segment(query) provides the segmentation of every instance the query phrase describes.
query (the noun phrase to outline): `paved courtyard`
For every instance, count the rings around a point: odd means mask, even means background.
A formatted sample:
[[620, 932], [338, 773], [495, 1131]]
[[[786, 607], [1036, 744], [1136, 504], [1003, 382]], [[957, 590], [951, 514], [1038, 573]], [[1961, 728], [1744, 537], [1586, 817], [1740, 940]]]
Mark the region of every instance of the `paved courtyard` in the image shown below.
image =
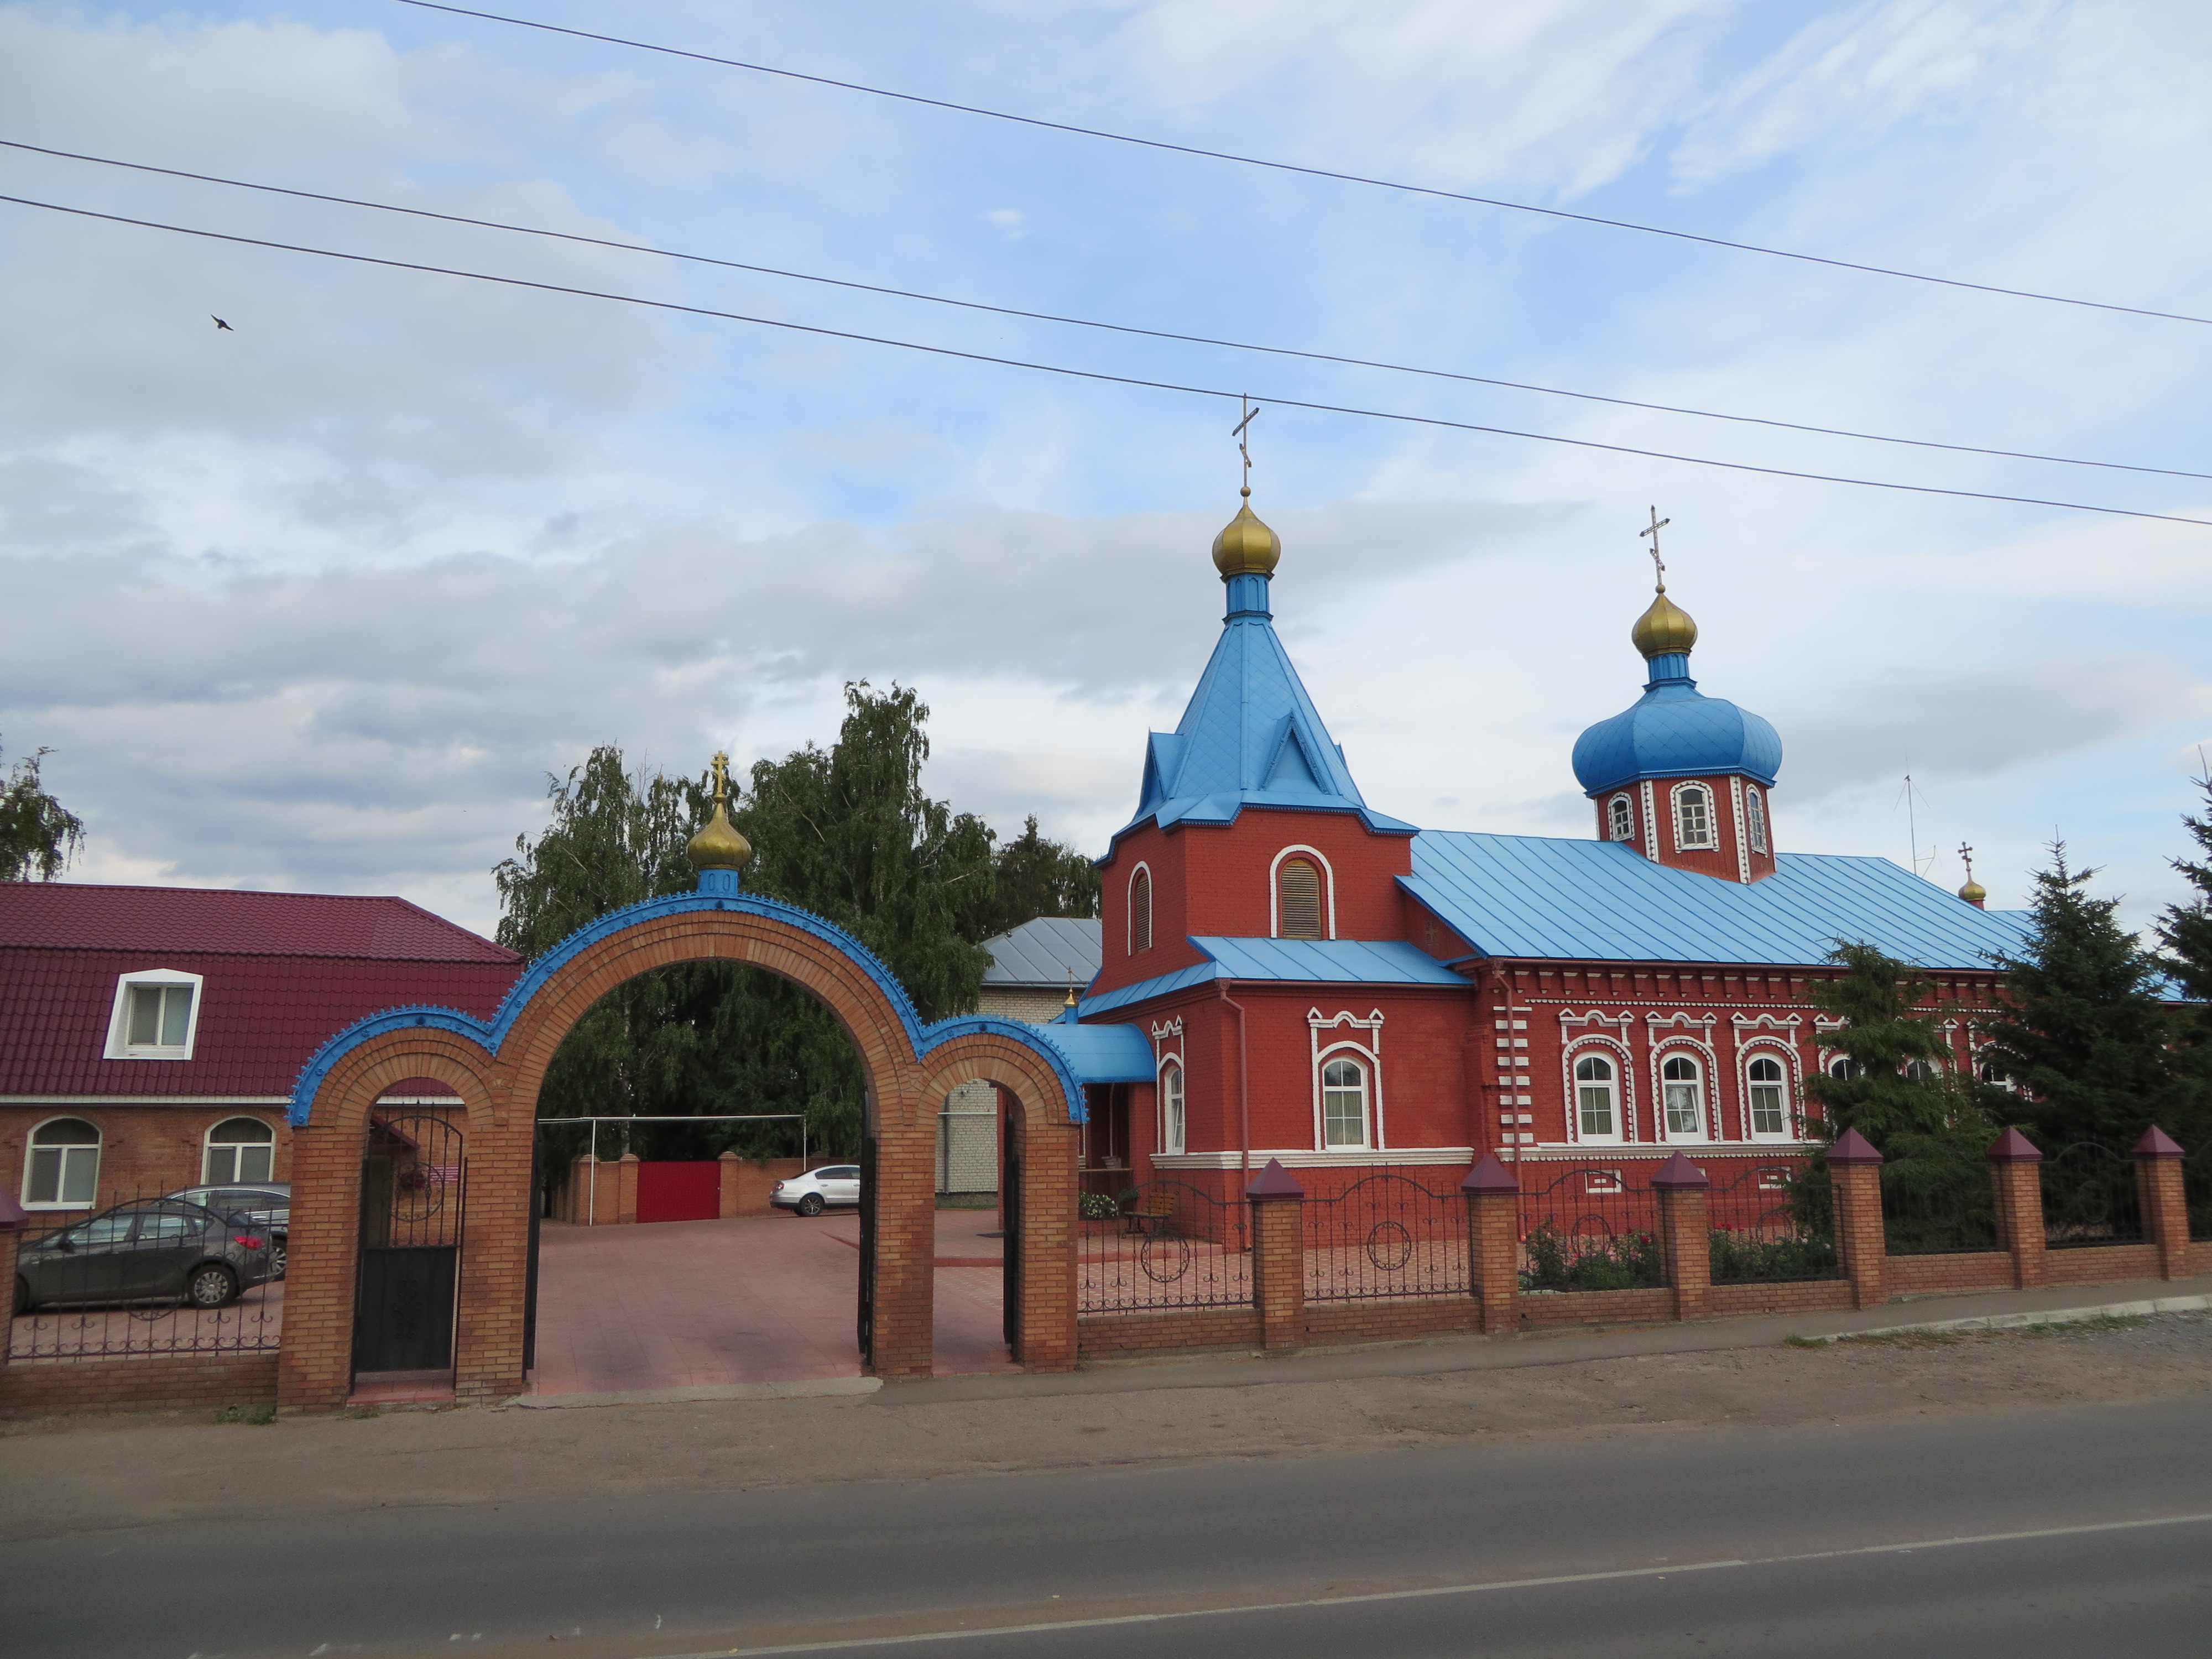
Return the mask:
[[[859, 1218], [834, 1212], [811, 1220], [793, 1216], [596, 1227], [546, 1222], [542, 1229], [537, 1354], [529, 1387], [537, 1394], [598, 1393], [860, 1375], [854, 1332]], [[999, 1269], [1000, 1241], [979, 1237], [996, 1225], [992, 1211], [939, 1211], [935, 1305], [937, 1369], [940, 1373], [1011, 1370], [1002, 1337]]]

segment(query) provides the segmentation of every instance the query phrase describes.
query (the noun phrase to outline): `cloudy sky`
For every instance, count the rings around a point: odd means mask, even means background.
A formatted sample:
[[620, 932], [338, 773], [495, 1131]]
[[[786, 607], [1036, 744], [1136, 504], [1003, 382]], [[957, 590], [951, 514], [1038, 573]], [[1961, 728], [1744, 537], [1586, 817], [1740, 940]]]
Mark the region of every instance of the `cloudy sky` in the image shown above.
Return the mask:
[[[90, 826], [78, 878], [402, 893], [477, 928], [496, 920], [489, 867], [543, 817], [544, 780], [604, 742], [676, 769], [832, 738], [843, 680], [916, 684], [934, 709], [933, 790], [1012, 830], [1034, 810], [1049, 831], [1095, 851], [1133, 808], [1146, 729], [1172, 726], [1219, 623], [1207, 544], [1236, 505], [1235, 401], [1106, 385], [745, 324], [204, 240], [0, 203], [0, 744], [49, 749], [48, 783]], [[288, 5], [0, 5], [0, 138], [1032, 310], [1899, 437], [2207, 473], [2212, 327], [2007, 298], [1073, 137], [377, 0]], [[1255, 423], [1254, 504], [1285, 538], [1278, 622], [1371, 804], [1431, 827], [1588, 834], [1566, 758], [1576, 732], [1632, 702], [1643, 676], [1626, 636], [1650, 589], [1637, 531], [1653, 502], [1668, 516], [1671, 592], [1701, 623], [1700, 681], [1776, 720], [1789, 750], [1775, 811], [1785, 848], [1895, 857], [1971, 841], [1996, 902], [2014, 903], [2054, 832], [2145, 921], [2166, 900], [2211, 714], [2212, 529], [1729, 471], [1518, 439], [1273, 406]], [[518, 15], [969, 104], [1967, 281], [2209, 316], [2212, 9], [2158, 0], [512, 0]], [[1139, 379], [1402, 413], [1802, 471], [2212, 518], [2212, 481], [1905, 448], [1006, 318], [766, 275], [298, 201], [0, 149], [0, 193], [245, 235], [562, 284]]]

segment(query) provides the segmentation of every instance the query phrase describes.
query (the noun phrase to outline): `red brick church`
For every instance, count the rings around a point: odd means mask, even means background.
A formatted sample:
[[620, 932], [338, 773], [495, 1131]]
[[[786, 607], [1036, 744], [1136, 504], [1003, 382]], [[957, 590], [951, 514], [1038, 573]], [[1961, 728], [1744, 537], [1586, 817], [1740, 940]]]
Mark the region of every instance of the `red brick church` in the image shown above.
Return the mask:
[[[2017, 947], [2024, 916], [1984, 910], [1978, 886], [1954, 895], [1884, 859], [1788, 853], [1776, 804], [1783, 744], [1765, 719], [1701, 690], [1689, 672], [1697, 626], [1660, 588], [1630, 635], [1647, 668], [1641, 697], [1582, 733], [1568, 762], [1593, 811], [1588, 840], [1423, 830], [1369, 806], [1273, 628], [1273, 581], [1282, 544], [1246, 502], [1212, 548], [1227, 595], [1223, 633], [1175, 732], [1151, 735], [1135, 811], [1103, 859], [1103, 966], [1071, 1019], [1138, 1026], [1154, 1054], [1154, 1082], [1092, 1089], [1086, 1185], [1170, 1176], [1228, 1194], [1275, 1158], [1311, 1194], [1335, 1191], [1376, 1166], [1467, 1166], [1490, 1151], [1522, 1164], [1653, 1161], [1686, 1150], [1720, 1182], [1757, 1160], [1785, 1164], [1808, 1152], [1803, 1079], [1833, 1062], [1826, 1022], [1802, 997], [1838, 940], [1863, 941], [1925, 969], [1948, 996], [1986, 1001], [1997, 985], [1986, 953]], [[1955, 1063], [1972, 1065], [1973, 1030], [1953, 1027]]]

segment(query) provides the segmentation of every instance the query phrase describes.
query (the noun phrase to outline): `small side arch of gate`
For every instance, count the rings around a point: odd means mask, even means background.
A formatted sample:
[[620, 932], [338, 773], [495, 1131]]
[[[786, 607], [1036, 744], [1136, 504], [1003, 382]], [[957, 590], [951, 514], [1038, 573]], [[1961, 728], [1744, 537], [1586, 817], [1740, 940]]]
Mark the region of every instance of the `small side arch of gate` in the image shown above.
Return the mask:
[[1019, 1357], [1032, 1369], [1067, 1369], [1074, 1364], [1074, 1139], [1083, 1115], [1082, 1079], [1066, 1049], [1035, 1028], [982, 1016], [923, 1025], [895, 977], [858, 939], [799, 908], [742, 891], [732, 872], [708, 870], [696, 892], [649, 902], [602, 917], [532, 963], [489, 1021], [446, 1008], [401, 1008], [362, 1020], [327, 1041], [303, 1071], [293, 1091], [294, 1208], [280, 1370], [280, 1403], [301, 1409], [335, 1409], [350, 1391], [364, 1139], [378, 1096], [404, 1078], [434, 1078], [464, 1102], [467, 1225], [460, 1249], [453, 1359], [456, 1399], [487, 1402], [522, 1389], [531, 1165], [538, 1091], [560, 1041], [599, 998], [632, 976], [681, 962], [722, 960], [763, 967], [806, 988], [834, 1012], [853, 1038], [868, 1077], [872, 1220], [862, 1272], [872, 1317], [864, 1322], [865, 1358], [878, 1376], [925, 1376], [931, 1370], [936, 1098], [961, 1081], [989, 1080], [1009, 1092], [1027, 1151], [1021, 1194]]

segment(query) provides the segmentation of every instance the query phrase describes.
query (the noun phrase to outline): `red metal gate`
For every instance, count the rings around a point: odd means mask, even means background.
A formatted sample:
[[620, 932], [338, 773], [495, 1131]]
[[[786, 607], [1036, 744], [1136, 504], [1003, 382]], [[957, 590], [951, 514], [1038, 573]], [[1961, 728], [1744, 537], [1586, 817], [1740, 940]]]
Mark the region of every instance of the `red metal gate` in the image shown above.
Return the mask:
[[636, 1218], [639, 1223], [714, 1219], [720, 1216], [720, 1168], [719, 1162], [643, 1162], [639, 1165], [636, 1194]]

